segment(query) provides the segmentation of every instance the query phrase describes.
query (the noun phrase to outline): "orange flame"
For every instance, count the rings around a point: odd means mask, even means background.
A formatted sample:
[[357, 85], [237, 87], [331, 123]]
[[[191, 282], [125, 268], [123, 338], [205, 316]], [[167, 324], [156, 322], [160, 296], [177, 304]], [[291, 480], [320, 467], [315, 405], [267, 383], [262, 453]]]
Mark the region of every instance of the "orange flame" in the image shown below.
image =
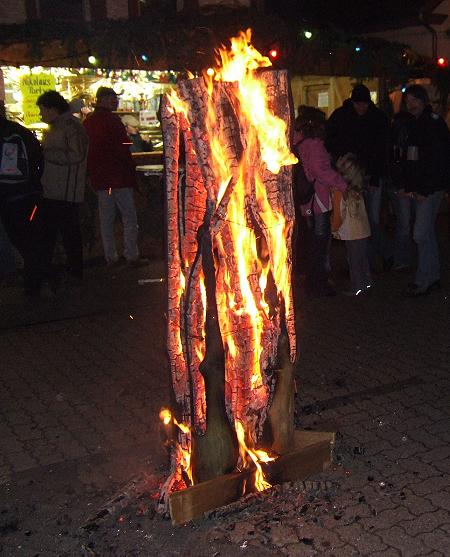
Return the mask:
[[188, 448], [183, 448], [180, 443], [176, 443], [177, 459], [178, 464], [182, 467], [189, 479], [192, 485], [194, 485], [193, 475], [191, 463], [191, 447], [190, 434], [191, 432], [190, 427], [182, 423], [178, 422], [169, 409], [163, 407], [160, 412], [159, 416], [164, 425], [168, 425], [172, 422], [183, 434], [187, 435]]
[[238, 440], [240, 457], [244, 468], [248, 468], [249, 464], [248, 461], [248, 456], [252, 460], [256, 468], [255, 473], [255, 486], [258, 491], [262, 491], [271, 487], [271, 484], [265, 480], [260, 462], [266, 463], [275, 460], [274, 458], [269, 456], [264, 450], [257, 450], [249, 448], [245, 440], [245, 434], [243, 424], [237, 420], [235, 422], [235, 428]]

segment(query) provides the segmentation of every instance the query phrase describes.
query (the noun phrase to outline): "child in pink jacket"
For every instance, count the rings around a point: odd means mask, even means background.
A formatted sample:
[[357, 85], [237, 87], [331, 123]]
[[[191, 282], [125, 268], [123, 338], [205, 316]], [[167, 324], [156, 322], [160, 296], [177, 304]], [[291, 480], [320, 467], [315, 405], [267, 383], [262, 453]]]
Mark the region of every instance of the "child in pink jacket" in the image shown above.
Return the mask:
[[302, 247], [306, 256], [305, 265], [306, 282], [305, 287], [308, 294], [319, 296], [327, 296], [334, 295], [335, 291], [329, 283], [328, 278], [330, 269], [329, 260], [329, 249], [331, 237], [331, 230], [330, 219], [332, 206], [331, 201], [331, 192], [334, 187], [343, 192], [347, 190], [347, 184], [339, 173], [332, 167], [330, 157], [324, 145], [326, 115], [321, 111], [313, 107], [301, 105], [298, 110], [298, 115], [295, 122], [294, 150], [303, 166], [307, 179], [314, 182], [314, 196], [310, 202], [300, 207], [305, 233], [298, 241], [305, 243]]

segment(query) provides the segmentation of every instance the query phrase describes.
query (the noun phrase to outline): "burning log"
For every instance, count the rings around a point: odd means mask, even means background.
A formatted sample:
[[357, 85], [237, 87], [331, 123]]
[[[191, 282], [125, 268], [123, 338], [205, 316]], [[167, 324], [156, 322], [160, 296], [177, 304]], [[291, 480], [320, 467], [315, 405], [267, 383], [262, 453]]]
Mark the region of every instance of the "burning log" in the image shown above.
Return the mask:
[[[172, 455], [172, 473], [162, 490], [162, 508], [167, 510], [169, 494], [199, 481], [203, 482], [236, 469], [247, 470], [254, 465], [261, 477], [257, 481], [261, 486], [270, 485], [263, 481], [260, 460], [271, 459], [256, 449], [262, 438], [263, 430], [269, 431], [272, 447], [266, 447], [282, 455], [293, 444], [293, 364], [296, 345], [291, 280], [292, 255], [291, 244], [295, 214], [292, 195], [292, 164], [297, 161], [289, 148], [293, 112], [287, 71], [266, 70], [270, 61], [252, 48], [248, 31], [232, 41], [231, 51], [220, 50], [221, 64], [212, 75], [179, 82], [178, 93], [162, 99], [161, 118], [165, 147], [168, 226], [168, 349], [175, 398], [178, 405], [179, 433]], [[178, 165], [184, 146], [186, 172], [184, 181], [179, 180]]]

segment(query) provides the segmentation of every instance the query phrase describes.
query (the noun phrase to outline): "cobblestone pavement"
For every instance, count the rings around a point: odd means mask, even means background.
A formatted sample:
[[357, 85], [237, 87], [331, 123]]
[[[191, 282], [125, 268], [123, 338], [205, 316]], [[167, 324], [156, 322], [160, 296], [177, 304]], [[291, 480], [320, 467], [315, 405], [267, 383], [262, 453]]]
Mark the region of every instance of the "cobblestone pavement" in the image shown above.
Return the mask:
[[[334, 467], [314, 478], [318, 482], [275, 489], [226, 515], [213, 515], [182, 527], [172, 527], [168, 521], [136, 506], [113, 516], [87, 533], [79, 528], [133, 477], [145, 473], [156, 482], [165, 475], [168, 461], [159, 436], [158, 410], [170, 400], [164, 333], [165, 283], [138, 285], [138, 278], [163, 277], [163, 263], [153, 262], [149, 268], [108, 272], [102, 268], [88, 269], [84, 290], [28, 307], [14, 289], [0, 289], [0, 554], [7, 556], [146, 555], [195, 557], [288, 555], [383, 556], [450, 556], [450, 371], [449, 253], [448, 236], [442, 235], [444, 270], [443, 288], [415, 301], [400, 296], [408, 277], [391, 273], [379, 275], [371, 295], [361, 298], [302, 299], [299, 313], [301, 355], [297, 371], [297, 427], [339, 432]], [[338, 284], [343, 282], [343, 245], [333, 244]]]

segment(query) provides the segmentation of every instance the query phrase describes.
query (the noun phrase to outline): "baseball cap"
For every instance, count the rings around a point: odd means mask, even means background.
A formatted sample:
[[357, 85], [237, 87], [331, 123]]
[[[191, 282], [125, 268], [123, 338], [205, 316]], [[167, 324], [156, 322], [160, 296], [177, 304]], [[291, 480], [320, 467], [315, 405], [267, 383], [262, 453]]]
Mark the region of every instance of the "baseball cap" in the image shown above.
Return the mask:
[[114, 89], [109, 87], [102, 86], [97, 89], [96, 94], [96, 98], [97, 100], [104, 97], [109, 96], [115, 96], [117, 97], [118, 95]]

